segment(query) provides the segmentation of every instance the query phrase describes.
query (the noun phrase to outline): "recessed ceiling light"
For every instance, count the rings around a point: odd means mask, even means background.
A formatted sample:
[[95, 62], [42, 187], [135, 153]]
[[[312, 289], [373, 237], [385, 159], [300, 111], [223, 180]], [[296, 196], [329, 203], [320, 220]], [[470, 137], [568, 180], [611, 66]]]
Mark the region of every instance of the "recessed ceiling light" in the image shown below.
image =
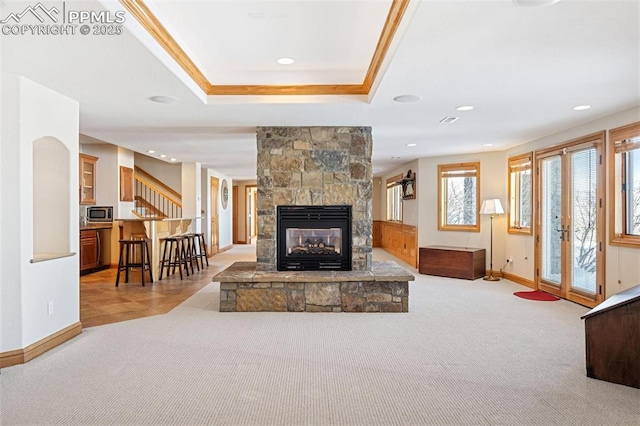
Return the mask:
[[395, 97], [392, 99], [396, 102], [403, 103], [413, 103], [418, 102], [422, 99], [420, 96], [416, 95], [400, 95]]
[[589, 105], [580, 105], [573, 107], [573, 110], [578, 111], [587, 110], [591, 108], [591, 106]]
[[447, 116], [440, 120], [440, 123], [444, 123], [447, 124], [452, 123], [458, 120], [459, 118], [460, 117], [455, 117]]
[[484, 147], [491, 147], [494, 145], [491, 143], [487, 143], [482, 145]]
[[159, 96], [153, 96], [148, 99], [152, 101], [152, 102], [165, 104], [169, 104], [176, 103], [180, 101], [178, 98], [171, 96], [157, 95]]
[[177, 161], [176, 158], [172, 158], [169, 160], [173, 162]]
[[153, 150], [148, 150], [147, 152], [152, 154], [156, 152]]
[[562, 0], [513, 0], [517, 5], [527, 7], [540, 7], [549, 6], [558, 2]]
[[160, 155], [159, 156], [159, 157], [164, 158], [167, 156], [163, 154], [162, 154]]
[[460, 106], [455, 109], [458, 111], [469, 111], [474, 109], [474, 107], [472, 106], [467, 105], [465, 106]]
[[295, 61], [291, 58], [285, 57], [284, 57], [277, 59], [276, 63], [283, 65], [289, 65], [294, 63]]
[[405, 145], [408, 147], [414, 147], [418, 145], [415, 143], [409, 143]]

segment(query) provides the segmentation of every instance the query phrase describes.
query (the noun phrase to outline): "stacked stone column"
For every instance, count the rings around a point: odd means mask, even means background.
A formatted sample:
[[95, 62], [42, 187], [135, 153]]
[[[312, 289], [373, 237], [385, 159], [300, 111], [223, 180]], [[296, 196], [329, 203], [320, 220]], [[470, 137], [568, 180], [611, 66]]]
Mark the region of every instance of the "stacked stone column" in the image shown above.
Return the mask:
[[258, 207], [257, 270], [274, 271], [276, 267], [276, 206], [281, 205], [352, 205], [352, 270], [357, 271], [371, 271], [372, 241], [372, 204], [373, 192], [371, 155], [372, 149], [371, 127], [258, 127], [257, 132], [257, 173]]

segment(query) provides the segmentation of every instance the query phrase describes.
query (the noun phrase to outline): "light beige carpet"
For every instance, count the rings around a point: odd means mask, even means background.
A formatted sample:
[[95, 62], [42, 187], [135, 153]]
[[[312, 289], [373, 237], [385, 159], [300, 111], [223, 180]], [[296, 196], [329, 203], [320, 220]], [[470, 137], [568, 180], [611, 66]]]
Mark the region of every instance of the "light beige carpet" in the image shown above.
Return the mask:
[[[459, 280], [420, 275], [415, 270], [417, 281], [410, 283], [410, 313], [402, 314], [218, 313], [219, 285], [214, 282], [168, 314], [86, 329], [82, 335], [26, 364], [4, 369], [0, 377], [0, 421], [1, 425], [28, 424], [162, 424], [261, 425], [490, 424], [587, 425], [640, 424], [640, 390], [586, 378], [585, 374], [584, 326], [580, 318], [588, 309], [566, 301], [548, 303], [525, 300], [511, 294], [524, 288], [504, 280], [497, 282]], [[255, 248], [238, 246], [211, 259], [219, 265], [253, 257]], [[375, 250], [375, 259], [391, 259], [387, 253]]]

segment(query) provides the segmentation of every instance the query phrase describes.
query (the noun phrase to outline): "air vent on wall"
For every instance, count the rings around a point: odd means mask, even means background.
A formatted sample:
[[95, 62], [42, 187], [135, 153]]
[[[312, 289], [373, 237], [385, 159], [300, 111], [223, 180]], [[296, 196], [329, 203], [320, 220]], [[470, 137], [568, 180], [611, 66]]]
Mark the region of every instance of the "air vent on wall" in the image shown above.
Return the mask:
[[440, 123], [445, 123], [447, 124], [452, 123], [458, 120], [459, 118], [460, 117], [455, 117], [447, 116], [440, 120]]

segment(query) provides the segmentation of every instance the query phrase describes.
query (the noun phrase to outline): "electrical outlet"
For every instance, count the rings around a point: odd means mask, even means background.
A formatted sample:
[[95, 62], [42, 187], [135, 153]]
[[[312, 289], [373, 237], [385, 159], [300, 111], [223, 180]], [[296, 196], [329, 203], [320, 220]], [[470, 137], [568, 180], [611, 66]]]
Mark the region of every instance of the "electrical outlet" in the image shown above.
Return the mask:
[[54, 312], [54, 308], [53, 301], [49, 301], [47, 305], [47, 309], [48, 315], [52, 315]]
[[511, 264], [509, 263], [513, 263], [513, 259], [514, 258], [510, 257], [506, 259], [506, 263]]

